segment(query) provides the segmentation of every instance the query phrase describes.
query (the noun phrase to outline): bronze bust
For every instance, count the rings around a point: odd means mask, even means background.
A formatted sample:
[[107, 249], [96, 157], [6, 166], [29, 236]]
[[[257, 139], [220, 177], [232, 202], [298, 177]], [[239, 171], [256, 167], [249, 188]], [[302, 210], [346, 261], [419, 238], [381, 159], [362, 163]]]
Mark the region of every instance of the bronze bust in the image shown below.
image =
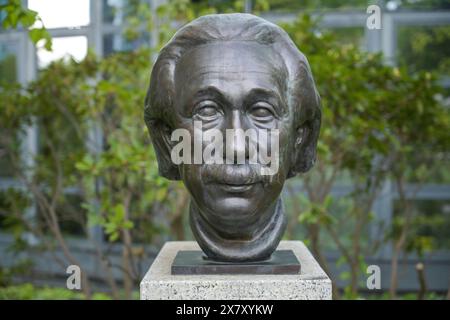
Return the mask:
[[[154, 65], [145, 104], [145, 119], [156, 152], [160, 175], [172, 180], [183, 180], [191, 196], [190, 223], [194, 236], [207, 257], [215, 261], [232, 262], [262, 261], [269, 258], [278, 245], [286, 226], [286, 220], [280, 196], [285, 180], [310, 169], [314, 164], [321, 119], [320, 100], [307, 59], [297, 48], [283, 29], [261, 18], [248, 14], [219, 14], [200, 17], [181, 28], [161, 51]], [[195, 136], [199, 133], [204, 136], [213, 129], [224, 135], [215, 140], [225, 146], [212, 153], [218, 162], [212, 163], [197, 161], [174, 162], [173, 152], [175, 145], [173, 132], [178, 129]], [[263, 174], [262, 169], [270, 164], [250, 161], [249, 148], [272, 155], [271, 164], [276, 164], [270, 174]], [[264, 137], [263, 131], [277, 132], [268, 138], [256, 139], [252, 135], [223, 140], [228, 129], [241, 130], [253, 130], [257, 137]], [[272, 150], [267, 144], [275, 136], [280, 150]], [[207, 144], [194, 138], [190, 144], [200, 143], [201, 152], [206, 150]], [[183, 151], [183, 159], [191, 159], [192, 147]], [[218, 150], [227, 150], [226, 155]], [[237, 157], [244, 161], [236, 162]]]

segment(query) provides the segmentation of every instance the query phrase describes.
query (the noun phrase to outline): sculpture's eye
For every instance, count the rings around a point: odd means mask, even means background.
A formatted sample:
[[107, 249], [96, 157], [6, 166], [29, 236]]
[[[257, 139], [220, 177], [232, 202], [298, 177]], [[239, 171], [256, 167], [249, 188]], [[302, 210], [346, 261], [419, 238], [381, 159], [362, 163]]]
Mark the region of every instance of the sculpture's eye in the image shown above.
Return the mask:
[[273, 120], [276, 118], [274, 113], [273, 108], [270, 104], [263, 102], [258, 102], [257, 104], [253, 105], [249, 111], [250, 116], [257, 121], [264, 122], [268, 122]]
[[194, 109], [194, 115], [205, 121], [211, 121], [217, 119], [221, 114], [220, 110], [218, 106], [215, 102], [211, 101], [207, 100], [209, 101], [203, 101], [197, 104], [195, 108]]

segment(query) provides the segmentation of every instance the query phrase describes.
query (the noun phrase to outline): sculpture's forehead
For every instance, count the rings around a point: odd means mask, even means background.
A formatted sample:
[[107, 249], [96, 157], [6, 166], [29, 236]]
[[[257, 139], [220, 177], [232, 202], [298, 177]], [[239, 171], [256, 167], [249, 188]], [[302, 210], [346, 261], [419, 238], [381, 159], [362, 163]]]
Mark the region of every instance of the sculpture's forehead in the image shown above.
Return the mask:
[[215, 41], [203, 45], [197, 46], [185, 52], [177, 65], [175, 78], [178, 83], [192, 83], [201, 82], [208, 78], [214, 78], [226, 81], [232, 80], [240, 81], [250, 77], [257, 79], [270, 79], [275, 83], [280, 85], [287, 76], [286, 68], [280, 55], [269, 46], [258, 43], [254, 41]]

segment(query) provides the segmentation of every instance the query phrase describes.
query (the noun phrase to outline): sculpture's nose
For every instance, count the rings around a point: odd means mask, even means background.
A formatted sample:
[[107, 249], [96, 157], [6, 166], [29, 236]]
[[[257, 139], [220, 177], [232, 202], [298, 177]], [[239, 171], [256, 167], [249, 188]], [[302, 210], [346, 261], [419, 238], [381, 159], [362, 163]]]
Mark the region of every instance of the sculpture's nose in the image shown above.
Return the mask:
[[249, 156], [247, 151], [248, 147], [247, 140], [245, 136], [245, 131], [246, 129], [240, 110], [233, 110], [232, 112], [230, 121], [226, 131], [226, 164], [244, 164]]

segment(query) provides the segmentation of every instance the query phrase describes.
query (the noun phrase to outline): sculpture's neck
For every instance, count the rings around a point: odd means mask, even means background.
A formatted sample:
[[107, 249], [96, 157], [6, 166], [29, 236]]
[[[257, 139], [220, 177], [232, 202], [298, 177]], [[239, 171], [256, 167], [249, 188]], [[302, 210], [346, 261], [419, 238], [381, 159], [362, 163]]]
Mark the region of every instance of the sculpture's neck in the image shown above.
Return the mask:
[[277, 246], [284, 232], [286, 225], [286, 221], [281, 198], [279, 198], [274, 206], [268, 209], [272, 211], [271, 218], [249, 237], [245, 239], [225, 239], [219, 235], [217, 231], [203, 218], [194, 202], [191, 200], [190, 209], [190, 222], [193, 233], [198, 243], [208, 258], [218, 261], [240, 262], [249, 261], [259, 261], [268, 259]]

